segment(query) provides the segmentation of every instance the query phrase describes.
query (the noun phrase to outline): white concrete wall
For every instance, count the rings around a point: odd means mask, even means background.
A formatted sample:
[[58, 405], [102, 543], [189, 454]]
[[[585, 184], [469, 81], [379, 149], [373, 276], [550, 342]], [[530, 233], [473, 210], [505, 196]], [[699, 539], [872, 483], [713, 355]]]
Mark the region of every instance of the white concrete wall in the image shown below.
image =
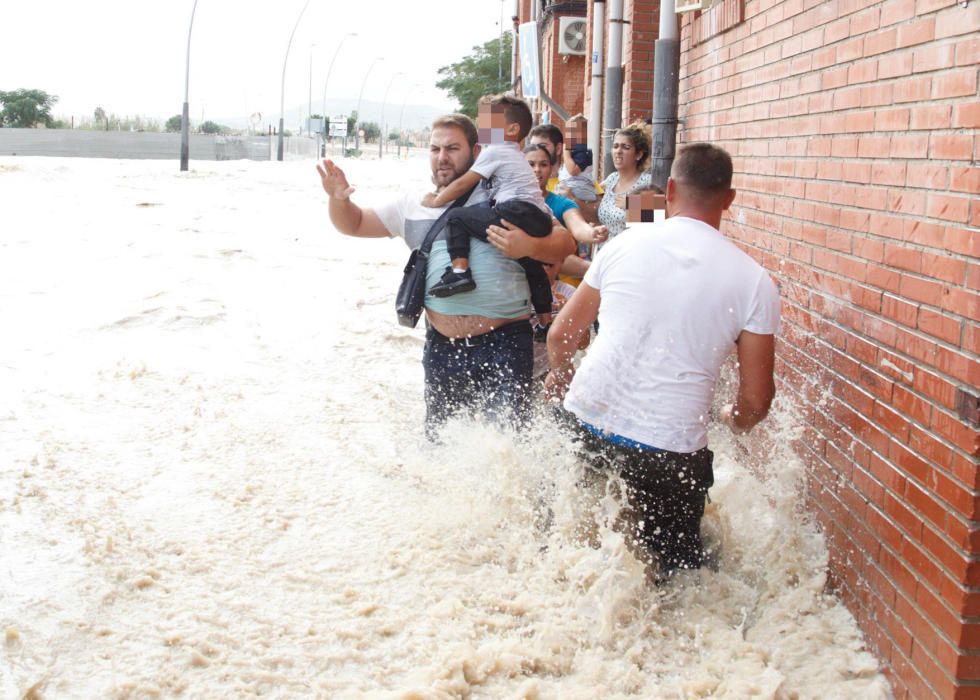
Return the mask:
[[[0, 133], [0, 155], [65, 156], [146, 159], [180, 159], [180, 133], [131, 132], [53, 129], [23, 129], [1, 128]], [[269, 160], [274, 157], [277, 136], [230, 136], [190, 134], [190, 160], [232, 160], [236, 159]], [[314, 158], [316, 154], [315, 140], [304, 137], [286, 137], [284, 145], [284, 158]]]

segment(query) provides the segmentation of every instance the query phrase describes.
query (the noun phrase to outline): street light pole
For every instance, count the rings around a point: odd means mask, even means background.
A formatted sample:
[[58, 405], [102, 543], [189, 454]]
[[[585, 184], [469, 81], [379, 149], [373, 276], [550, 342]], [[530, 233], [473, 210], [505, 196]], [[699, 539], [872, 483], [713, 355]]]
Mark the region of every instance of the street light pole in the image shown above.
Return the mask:
[[315, 42], [310, 45], [309, 75], [308, 100], [308, 111], [307, 115], [308, 125], [312, 115], [312, 80], [313, 58], [313, 49], [319, 45]]
[[360, 112], [363, 93], [368, 79], [375, 65], [379, 62], [385, 59], [382, 57], [378, 57], [371, 63], [366, 73], [362, 83], [355, 112], [356, 114], [356, 118], [354, 127], [355, 131], [355, 150], [359, 150], [359, 126], [361, 118], [361, 114]]
[[[325, 121], [325, 132], [324, 136], [325, 140], [329, 134], [328, 128], [329, 120], [327, 119], [326, 100], [328, 83], [333, 69], [334, 64], [347, 38], [357, 36], [356, 32], [351, 32], [344, 35], [341, 40], [336, 49], [329, 65], [325, 81], [324, 82], [321, 113]], [[324, 156], [325, 154], [325, 142], [324, 144]]]
[[182, 111], [181, 134], [180, 171], [187, 171], [189, 163], [189, 66], [192, 28], [198, 0], [194, 0], [188, 33], [188, 37], [186, 57], [185, 82], [185, 93]]
[[382, 105], [380, 125], [381, 127], [381, 135], [379, 139], [379, 159], [383, 159], [383, 148], [386, 138], [385, 118], [384, 120], [387, 100], [390, 90], [396, 78], [405, 74], [402, 72], [398, 72], [393, 75], [386, 89], [384, 96]]
[[306, 0], [294, 26], [288, 42], [283, 67], [281, 89], [281, 99], [279, 129], [277, 149], [277, 161], [283, 161], [284, 139], [283, 133], [284, 129], [284, 102], [286, 69], [288, 61], [288, 57], [292, 42], [299, 24], [311, 0]]
[[403, 118], [409, 95], [411, 92], [411, 88], [418, 87], [418, 83], [414, 83], [406, 93], [400, 112], [399, 121], [399, 129], [398, 127], [399, 136], [397, 156], [400, 158], [401, 139], [403, 124]]

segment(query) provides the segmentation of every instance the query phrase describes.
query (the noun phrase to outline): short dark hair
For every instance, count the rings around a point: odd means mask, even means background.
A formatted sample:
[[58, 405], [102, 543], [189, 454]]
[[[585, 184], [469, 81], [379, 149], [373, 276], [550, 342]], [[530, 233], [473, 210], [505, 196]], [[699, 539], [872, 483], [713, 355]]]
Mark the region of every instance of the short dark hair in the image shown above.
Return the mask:
[[733, 171], [731, 156], [722, 148], [705, 142], [697, 142], [681, 146], [671, 168], [671, 177], [680, 184], [707, 196], [726, 193], [731, 190]]
[[541, 124], [536, 126], [531, 129], [528, 135], [530, 137], [544, 136], [554, 145], [563, 144], [564, 138], [562, 130], [554, 124]]
[[479, 139], [477, 129], [471, 118], [461, 113], [454, 113], [437, 117], [430, 126], [434, 130], [438, 128], [457, 128], [463, 131], [467, 141], [471, 149], [477, 145]]
[[490, 105], [492, 109], [502, 108], [507, 122], [519, 124], [520, 129], [518, 140], [523, 140], [531, 130], [533, 123], [532, 113], [527, 103], [522, 99], [512, 95], [500, 94], [481, 98], [481, 103]]
[[524, 151], [525, 155], [539, 151], [543, 152], [547, 156], [549, 163], [553, 166], [556, 162], [556, 158], [544, 144], [538, 143], [536, 144], [531, 144], [525, 147]]

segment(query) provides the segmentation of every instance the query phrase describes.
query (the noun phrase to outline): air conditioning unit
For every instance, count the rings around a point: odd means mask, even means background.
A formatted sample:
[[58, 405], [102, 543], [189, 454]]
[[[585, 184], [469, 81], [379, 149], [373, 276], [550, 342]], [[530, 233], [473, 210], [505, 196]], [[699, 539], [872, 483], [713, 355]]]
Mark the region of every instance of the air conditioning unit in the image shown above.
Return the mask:
[[558, 53], [562, 55], [585, 55], [587, 46], [587, 19], [583, 17], [577, 17], [561, 16], [559, 20], [559, 42]]
[[678, 0], [675, 6], [675, 13], [679, 14], [706, 9], [705, 5], [709, 4], [701, 0]]

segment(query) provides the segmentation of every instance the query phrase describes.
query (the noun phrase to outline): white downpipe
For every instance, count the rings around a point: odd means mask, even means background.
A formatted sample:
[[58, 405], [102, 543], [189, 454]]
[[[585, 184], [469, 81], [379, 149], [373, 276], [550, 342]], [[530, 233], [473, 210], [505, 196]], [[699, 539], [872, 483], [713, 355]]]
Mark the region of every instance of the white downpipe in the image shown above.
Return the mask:
[[590, 110], [588, 128], [588, 146], [596, 156], [600, 153], [603, 99], [603, 54], [605, 27], [605, 0], [593, 0], [593, 43], [591, 59], [591, 81]]

